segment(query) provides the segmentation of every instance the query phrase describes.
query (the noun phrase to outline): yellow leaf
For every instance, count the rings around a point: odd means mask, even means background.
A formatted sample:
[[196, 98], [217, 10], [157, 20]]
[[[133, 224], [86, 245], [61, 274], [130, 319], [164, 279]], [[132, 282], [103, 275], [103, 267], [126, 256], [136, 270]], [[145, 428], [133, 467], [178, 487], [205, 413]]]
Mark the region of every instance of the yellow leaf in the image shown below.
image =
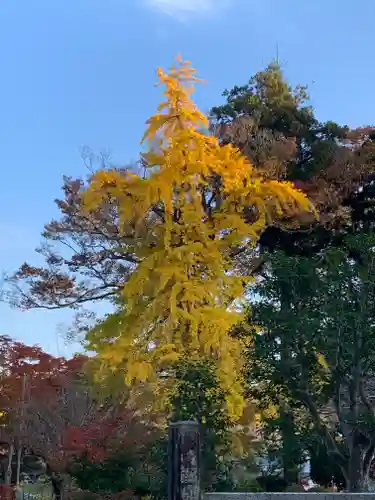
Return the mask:
[[320, 365], [326, 370], [330, 369], [329, 368], [328, 364], [323, 354], [322, 353], [318, 353], [317, 355], [317, 359]]

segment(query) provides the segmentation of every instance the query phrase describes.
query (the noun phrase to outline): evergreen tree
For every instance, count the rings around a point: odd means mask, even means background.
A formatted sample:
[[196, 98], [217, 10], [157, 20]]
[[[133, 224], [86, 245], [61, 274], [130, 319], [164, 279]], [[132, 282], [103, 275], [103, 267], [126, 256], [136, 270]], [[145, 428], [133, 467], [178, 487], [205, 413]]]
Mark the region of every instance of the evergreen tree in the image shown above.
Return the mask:
[[289, 257], [279, 251], [273, 256], [267, 273], [255, 289], [259, 299], [253, 304], [249, 319], [250, 324], [258, 324], [259, 332], [254, 335], [248, 356], [250, 394], [264, 404], [273, 404], [281, 412], [286, 402], [291, 414], [295, 416], [305, 415], [305, 423], [310, 426], [310, 434], [320, 437], [328, 454], [340, 467], [349, 491], [359, 491], [365, 489], [375, 448], [373, 392], [374, 362], [374, 319], [373, 303], [375, 290], [374, 245], [373, 235], [362, 234], [346, 238], [342, 249], [332, 248], [313, 258], [296, 256]]

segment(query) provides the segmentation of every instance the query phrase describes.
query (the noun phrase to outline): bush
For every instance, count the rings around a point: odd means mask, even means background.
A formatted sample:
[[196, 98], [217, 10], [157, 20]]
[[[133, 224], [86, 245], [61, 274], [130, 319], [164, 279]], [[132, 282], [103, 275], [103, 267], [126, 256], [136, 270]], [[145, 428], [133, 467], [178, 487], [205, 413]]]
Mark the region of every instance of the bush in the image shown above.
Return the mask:
[[106, 492], [93, 492], [85, 490], [81, 491], [75, 491], [69, 492], [66, 496], [66, 500], [134, 500], [137, 498], [132, 491], [124, 491], [116, 493]]
[[257, 480], [253, 479], [249, 479], [238, 482], [235, 486], [235, 492], [243, 492], [254, 493], [263, 492], [264, 490], [259, 484]]
[[309, 493], [332, 493], [332, 489], [321, 487], [315, 487], [308, 490]]
[[88, 491], [76, 491], [72, 492], [68, 492], [66, 496], [67, 500], [100, 500], [100, 498], [99, 494]]
[[277, 476], [270, 475], [266, 475], [264, 476], [258, 476], [256, 479], [259, 485], [263, 490], [263, 491], [270, 492], [284, 492], [287, 486], [287, 482], [284, 478]]
[[305, 490], [302, 485], [298, 484], [295, 484], [288, 486], [285, 491], [291, 493], [297, 493], [301, 492], [305, 493]]
[[[155, 499], [163, 499], [167, 490], [167, 439], [156, 439], [147, 449], [133, 450], [120, 450], [109, 455], [101, 462], [93, 462], [86, 457], [82, 457], [71, 465], [69, 472], [80, 492], [91, 492], [101, 495], [97, 497], [89, 497], [95, 500], [104, 498], [102, 492], [106, 492], [107, 495], [112, 494], [111, 499], [122, 500], [130, 497], [132, 492], [133, 498], [143, 498], [150, 496]], [[112, 495], [123, 495], [116, 497]], [[81, 500], [86, 500], [83, 496]]]

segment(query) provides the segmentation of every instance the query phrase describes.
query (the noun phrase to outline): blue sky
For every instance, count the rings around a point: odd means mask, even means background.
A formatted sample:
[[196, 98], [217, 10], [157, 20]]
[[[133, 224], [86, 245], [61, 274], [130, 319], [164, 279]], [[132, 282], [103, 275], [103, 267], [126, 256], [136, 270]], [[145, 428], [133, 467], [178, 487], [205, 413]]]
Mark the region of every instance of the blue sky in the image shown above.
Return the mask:
[[[10, 271], [26, 260], [36, 264], [38, 260], [34, 253], [43, 224], [56, 214], [53, 201], [60, 193], [62, 174], [77, 176], [87, 173], [80, 157], [80, 148], [87, 145], [95, 152], [109, 149], [115, 162], [126, 163], [137, 158], [145, 120], [154, 111], [160, 97], [160, 89], [154, 87], [156, 66], [168, 67], [178, 52], [192, 61], [208, 84], [199, 88], [195, 99], [204, 111], [221, 102], [221, 93], [226, 88], [246, 82], [249, 76], [266, 65], [275, 56], [278, 45], [279, 58], [291, 82], [309, 84], [313, 104], [320, 119], [331, 119], [354, 126], [373, 123], [375, 108], [373, 85], [375, 78], [373, 21], [375, 17], [375, 2], [368, 0], [327, 0], [303, 1], [257, 0], [2, 0], [0, 13], [0, 48], [2, 71], [0, 82], [1, 124], [0, 269]], [[2, 304], [0, 308], [0, 331], [28, 343], [39, 343], [49, 352], [68, 355], [75, 346], [65, 346], [57, 331], [60, 323], [68, 321], [67, 312], [18, 312]]]

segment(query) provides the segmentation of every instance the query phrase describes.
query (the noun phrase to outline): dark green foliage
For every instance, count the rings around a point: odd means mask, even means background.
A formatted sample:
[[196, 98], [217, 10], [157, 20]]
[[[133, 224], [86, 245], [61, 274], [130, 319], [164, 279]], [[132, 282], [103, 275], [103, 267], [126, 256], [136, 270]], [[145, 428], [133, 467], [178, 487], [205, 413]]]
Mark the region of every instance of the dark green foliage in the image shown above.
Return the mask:
[[293, 484], [289, 486], [284, 490], [284, 491], [292, 493], [304, 493], [305, 491], [302, 485], [300, 484]]
[[328, 488], [320, 487], [315, 487], [310, 489], [309, 488], [309, 493], [332, 493], [332, 487]]
[[224, 438], [227, 432], [231, 422], [225, 410], [225, 393], [218, 383], [215, 373], [215, 364], [213, 360], [207, 359], [206, 360], [188, 361], [181, 363], [177, 368], [175, 372], [175, 379], [176, 379], [174, 392], [170, 400], [172, 411], [172, 419], [175, 421], [192, 419], [211, 429], [215, 429], [217, 438]]
[[292, 89], [284, 79], [280, 66], [276, 63], [272, 63], [263, 71], [259, 72], [250, 79], [248, 84], [243, 86], [235, 86], [232, 90], [223, 92], [228, 102], [223, 106], [212, 108], [212, 114], [216, 121], [227, 123], [241, 115], [246, 115], [254, 118], [258, 127], [264, 128], [290, 136], [300, 136], [315, 123], [310, 107], [305, 105], [308, 99], [307, 88], [300, 86]]
[[100, 492], [82, 491], [70, 491], [64, 496], [64, 500], [134, 500], [139, 499], [131, 492], [126, 491], [117, 493]]
[[[249, 393], [264, 405], [271, 403], [280, 408], [286, 404], [287, 410], [304, 425], [307, 431], [305, 436], [318, 435], [324, 444], [327, 453], [340, 466], [348, 487], [352, 492], [362, 488], [368, 474], [367, 468], [375, 449], [374, 435], [375, 423], [370, 401], [373, 395], [375, 348], [375, 315], [373, 306], [375, 299], [375, 274], [374, 235], [359, 234], [344, 238], [341, 248], [333, 248], [313, 257], [289, 257], [281, 252], [274, 253], [255, 291], [259, 298], [254, 302], [249, 321], [258, 325], [263, 333], [254, 336], [254, 341], [249, 351]], [[282, 434], [282, 421], [279, 426]]]

